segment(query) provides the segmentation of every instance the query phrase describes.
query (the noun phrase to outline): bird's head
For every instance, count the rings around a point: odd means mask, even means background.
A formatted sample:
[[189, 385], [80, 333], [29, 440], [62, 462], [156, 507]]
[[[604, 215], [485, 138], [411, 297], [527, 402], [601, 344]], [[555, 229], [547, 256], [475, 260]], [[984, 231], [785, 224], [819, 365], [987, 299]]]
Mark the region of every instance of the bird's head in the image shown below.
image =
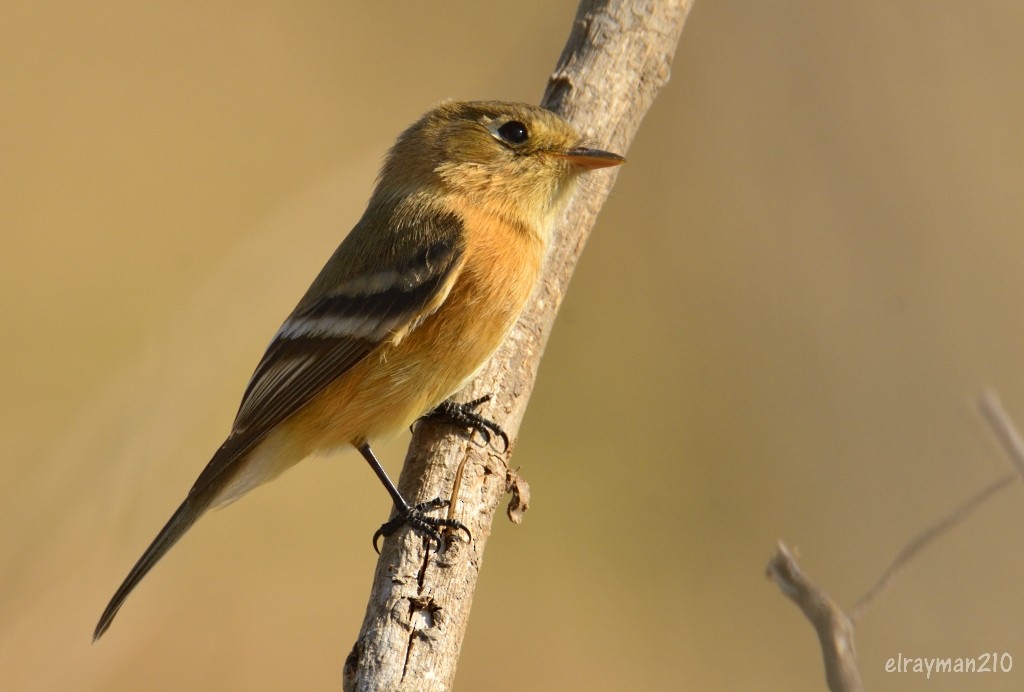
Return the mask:
[[583, 137], [566, 121], [551, 111], [524, 104], [491, 101], [471, 102], [450, 101], [441, 104], [426, 114], [399, 137], [382, 169], [381, 186], [400, 181], [405, 193], [413, 192], [408, 186], [425, 194], [451, 196], [542, 232], [564, 209], [579, 174], [588, 170], [619, 165], [625, 160], [619, 155], [589, 147]]

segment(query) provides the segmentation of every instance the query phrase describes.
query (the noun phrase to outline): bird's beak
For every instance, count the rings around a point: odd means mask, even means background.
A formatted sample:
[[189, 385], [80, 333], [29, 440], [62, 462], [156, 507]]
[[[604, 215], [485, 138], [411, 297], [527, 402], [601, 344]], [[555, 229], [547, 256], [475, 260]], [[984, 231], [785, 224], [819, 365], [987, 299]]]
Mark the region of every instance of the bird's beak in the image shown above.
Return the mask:
[[625, 162], [625, 158], [617, 154], [601, 150], [583, 147], [577, 147], [554, 154], [565, 159], [575, 166], [588, 170], [616, 166]]

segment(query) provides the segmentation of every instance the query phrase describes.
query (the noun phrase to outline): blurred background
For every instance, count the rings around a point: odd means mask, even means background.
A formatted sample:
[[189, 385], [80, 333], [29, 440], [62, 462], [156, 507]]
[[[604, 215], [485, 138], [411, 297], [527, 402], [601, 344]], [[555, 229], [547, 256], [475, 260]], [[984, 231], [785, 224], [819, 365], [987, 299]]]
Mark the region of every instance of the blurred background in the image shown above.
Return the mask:
[[[670, 83], [650, 111], [585, 252], [550, 343], [514, 460], [532, 486], [533, 503], [522, 527], [500, 518], [487, 555], [457, 678], [462, 690], [788, 690], [825, 688], [814, 631], [763, 573], [779, 537], [797, 546], [806, 570], [844, 606], [853, 605], [912, 536], [1010, 468], [973, 413], [972, 400], [986, 384], [998, 388], [1010, 413], [1024, 422], [1024, 8], [1014, 2], [698, 2], [684, 31]], [[576, 3], [523, 0], [510, 8], [479, 2], [49, 3], [6, 2], [0, 23], [0, 283], [4, 390], [0, 444], [0, 672], [6, 690], [334, 690], [358, 629], [375, 562], [369, 536], [390, 511], [385, 494], [355, 454], [311, 461], [196, 526], [133, 594], [103, 641], [90, 645], [91, 630], [113, 590], [182, 498], [229, 428], [241, 393], [269, 338], [364, 206], [381, 157], [401, 129], [442, 98], [538, 101], [570, 29]], [[1015, 484], [915, 559], [860, 622], [857, 643], [866, 684], [874, 690], [1021, 690], [1024, 671], [1024, 494]], [[969, 657], [1008, 651], [1016, 661], [1012, 673], [934, 677], [884, 672], [889, 657]], [[393, 474], [404, 452], [405, 438], [380, 450]]]

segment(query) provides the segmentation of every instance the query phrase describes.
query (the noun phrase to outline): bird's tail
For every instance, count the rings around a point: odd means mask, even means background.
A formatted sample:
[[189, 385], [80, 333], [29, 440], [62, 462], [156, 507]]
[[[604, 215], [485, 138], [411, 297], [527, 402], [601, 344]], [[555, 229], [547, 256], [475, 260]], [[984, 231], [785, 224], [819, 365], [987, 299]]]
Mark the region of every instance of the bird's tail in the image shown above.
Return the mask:
[[99, 639], [108, 628], [126, 598], [149, 571], [202, 515], [208, 507], [208, 503], [200, 502], [190, 493], [189, 497], [182, 503], [136, 563], [115, 593], [100, 618], [93, 635], [93, 642]]
[[150, 570], [184, 534], [209, 508], [222, 506], [233, 501], [254, 487], [276, 476], [303, 456], [286, 447], [283, 454], [279, 443], [271, 445], [261, 453], [252, 454], [254, 446], [262, 449], [262, 438], [232, 435], [218, 450], [198, 478], [185, 499], [133, 567], [110, 601], [97, 624], [93, 637], [94, 643], [107, 630], [125, 599]]

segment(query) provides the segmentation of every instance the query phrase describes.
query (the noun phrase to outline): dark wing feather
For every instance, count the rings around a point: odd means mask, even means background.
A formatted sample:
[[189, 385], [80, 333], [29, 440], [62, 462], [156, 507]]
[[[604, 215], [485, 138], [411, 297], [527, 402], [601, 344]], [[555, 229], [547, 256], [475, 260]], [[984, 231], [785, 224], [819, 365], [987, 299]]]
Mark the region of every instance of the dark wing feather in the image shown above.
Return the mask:
[[391, 334], [423, 316], [422, 311], [446, 285], [458, 260], [458, 253], [446, 251], [450, 256], [445, 264], [413, 289], [392, 288], [373, 295], [329, 296], [315, 303], [307, 310], [292, 317], [287, 324], [317, 324], [317, 320], [348, 322], [345, 334], [337, 335], [310, 326], [311, 332], [294, 333], [282, 330], [274, 339], [253, 375], [235, 421], [233, 434], [260, 438], [275, 426], [300, 408], [331, 382], [345, 373]]
[[[372, 270], [348, 276], [318, 297], [304, 299], [278, 332], [255, 371], [244, 394], [228, 443], [235, 448], [233, 456], [237, 458], [250, 449], [277, 425], [293, 414], [397, 331], [407, 328], [423, 318], [423, 310], [436, 300], [439, 293], [449, 288], [463, 256], [462, 222], [457, 216], [433, 214], [428, 218], [411, 218], [402, 226], [387, 233], [398, 247], [412, 248], [414, 252], [404, 257], [394, 255], [394, 244], [390, 249], [387, 265], [376, 264]], [[430, 225], [429, 245], [409, 241], [409, 236], [422, 236], [425, 223]], [[220, 473], [221, 468], [208, 469], [202, 475]], [[314, 285], [320, 284], [329, 264]]]

